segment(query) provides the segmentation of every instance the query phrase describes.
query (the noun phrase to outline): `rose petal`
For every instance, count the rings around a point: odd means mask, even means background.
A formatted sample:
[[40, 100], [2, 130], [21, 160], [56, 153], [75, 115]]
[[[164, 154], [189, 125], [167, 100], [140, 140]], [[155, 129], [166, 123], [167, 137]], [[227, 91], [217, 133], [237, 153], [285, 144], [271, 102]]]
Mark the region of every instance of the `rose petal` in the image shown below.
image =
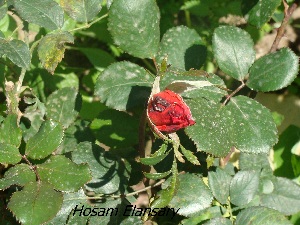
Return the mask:
[[158, 130], [163, 131], [169, 133], [174, 132], [182, 128], [196, 124], [192, 116], [189, 108], [183, 100], [180, 95], [170, 90], [165, 90], [153, 95], [150, 100], [147, 107], [148, 113], [149, 118], [152, 122], [157, 128]]

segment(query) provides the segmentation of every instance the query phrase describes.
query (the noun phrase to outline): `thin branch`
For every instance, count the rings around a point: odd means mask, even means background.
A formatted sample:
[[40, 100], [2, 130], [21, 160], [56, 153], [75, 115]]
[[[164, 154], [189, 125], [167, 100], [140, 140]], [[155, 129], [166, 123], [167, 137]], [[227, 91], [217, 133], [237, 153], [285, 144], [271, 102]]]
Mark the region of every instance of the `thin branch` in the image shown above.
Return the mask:
[[24, 78], [26, 73], [26, 69], [24, 68], [21, 69], [21, 75], [20, 73], [19, 80], [17, 82], [16, 93], [19, 94], [20, 94]]
[[156, 57], [152, 57], [152, 59], [156, 69], [156, 70], [157, 75], [159, 71], [159, 67], [155, 58]]
[[12, 38], [13, 34], [17, 31], [18, 35], [18, 39], [23, 40], [24, 38], [24, 34], [22, 28], [23, 30], [24, 25], [22, 19], [16, 14], [15, 14], [11, 11], [7, 11], [7, 14], [12, 17], [14, 21], [15, 21], [17, 26], [15, 30], [12, 33], [9, 38], [9, 39]]
[[35, 166], [27, 159], [26, 155], [23, 155], [22, 157], [34, 172], [35, 173], [38, 180], [39, 182], [41, 180], [36, 168], [36, 166]]
[[232, 155], [235, 151], [235, 149], [236, 148], [232, 147], [230, 152], [228, 153], [226, 157], [222, 158], [221, 157], [219, 163], [220, 167], [225, 167], [230, 159]]
[[295, 3], [292, 4], [290, 8], [288, 4], [287, 4], [285, 0], [283, 0], [284, 10], [284, 18], [282, 22], [280, 27], [278, 28], [276, 37], [274, 41], [270, 50], [270, 54], [271, 53], [276, 51], [280, 42], [280, 41], [284, 35], [286, 27], [288, 24], [290, 18], [292, 14], [295, 10], [297, 8], [297, 4]]
[[229, 95], [227, 97], [223, 103], [222, 105], [226, 105], [226, 104], [230, 99], [232, 97], [238, 92], [245, 86], [245, 84], [242, 80], [242, 84], [234, 91]]
[[79, 30], [85, 29], [90, 27], [91, 26], [95, 23], [96, 23], [101, 20], [107, 17], [108, 16], [108, 12], [107, 14], [105, 14], [102, 16], [96, 19], [90, 23], [86, 24], [83, 26], [76, 28], [75, 28], [71, 30], [69, 30], [69, 32], [73, 32]]
[[142, 189], [138, 190], [137, 191], [126, 194], [120, 195], [111, 195], [103, 196], [105, 195], [100, 196], [86, 197], [83, 199], [93, 200], [104, 199], [109, 197], [110, 198], [123, 198], [131, 196], [138, 194], [142, 192], [144, 192], [154, 187], [156, 187], [160, 185], [166, 181], [163, 179], [158, 182], [152, 185], [146, 187]]
[[152, 73], [156, 73], [156, 69], [145, 59], [142, 59], [143, 62], [148, 68]]
[[192, 22], [191, 21], [190, 12], [188, 10], [184, 10], [186, 22], [186, 24], [190, 29], [192, 26]]

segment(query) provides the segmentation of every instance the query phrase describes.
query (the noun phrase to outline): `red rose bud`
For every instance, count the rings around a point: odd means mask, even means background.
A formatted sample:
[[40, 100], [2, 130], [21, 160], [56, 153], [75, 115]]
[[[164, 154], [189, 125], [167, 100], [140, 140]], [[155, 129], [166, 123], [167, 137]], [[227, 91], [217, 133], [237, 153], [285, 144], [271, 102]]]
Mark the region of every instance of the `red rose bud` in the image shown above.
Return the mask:
[[189, 108], [180, 95], [170, 90], [165, 90], [153, 95], [148, 103], [148, 108], [147, 106], [148, 114], [149, 118], [159, 131], [163, 131], [169, 133], [174, 132], [182, 128], [196, 124], [192, 117], [191, 112]]

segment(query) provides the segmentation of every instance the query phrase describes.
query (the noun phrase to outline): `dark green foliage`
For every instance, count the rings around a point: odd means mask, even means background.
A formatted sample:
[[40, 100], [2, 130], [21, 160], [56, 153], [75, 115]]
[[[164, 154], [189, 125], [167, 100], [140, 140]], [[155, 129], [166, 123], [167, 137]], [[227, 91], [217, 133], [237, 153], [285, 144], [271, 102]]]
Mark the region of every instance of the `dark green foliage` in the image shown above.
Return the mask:
[[[282, 115], [271, 111], [253, 98], [253, 91], [266, 92], [284, 90], [288, 92], [299, 85], [298, 73], [299, 61], [294, 49], [283, 48], [256, 59], [255, 43], [273, 28], [273, 20], [277, 22], [283, 13], [280, 1], [216, 0], [161, 1], [149, 0], [98, 0], [12, 0], [0, 2], [0, 112], [0, 156], [1, 224], [56, 225], [61, 224], [140, 224], [149, 219], [158, 224], [204, 224], [208, 225], [281, 224], [299, 223], [300, 201], [299, 127], [291, 126], [278, 136], [277, 126], [284, 120]], [[196, 124], [172, 134], [161, 133], [150, 120], [145, 109], [152, 95], [166, 89], [175, 92], [181, 96], [190, 109]], [[139, 193], [146, 191], [150, 194], [145, 208], [156, 213], [142, 213], [131, 205], [137, 202]], [[181, 100], [172, 103], [160, 99], [151, 108], [163, 111], [169, 107], [180, 107]], [[173, 111], [167, 111], [176, 123], [180, 115]], [[104, 213], [109, 207], [117, 211], [115, 215]], [[81, 216], [80, 208], [86, 209]], [[142, 191], [142, 183], [147, 186]]]

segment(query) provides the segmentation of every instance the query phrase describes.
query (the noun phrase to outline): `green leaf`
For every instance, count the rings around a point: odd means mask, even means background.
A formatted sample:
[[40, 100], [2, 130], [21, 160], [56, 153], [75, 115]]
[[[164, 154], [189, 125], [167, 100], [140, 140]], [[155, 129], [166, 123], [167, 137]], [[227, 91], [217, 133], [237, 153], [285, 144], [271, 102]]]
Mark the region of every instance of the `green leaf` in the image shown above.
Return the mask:
[[175, 67], [182, 69], [188, 70], [192, 68], [196, 69], [200, 69], [200, 68], [204, 63], [206, 59], [206, 55], [207, 51], [200, 37], [196, 31], [187, 27], [183, 26], [178, 26], [170, 29], [165, 33], [160, 44], [159, 53], [157, 57], [159, 62], [163, 60], [166, 56], [168, 60], [168, 63]]
[[[91, 216], [89, 219], [89, 224], [94, 225], [98, 224], [100, 225], [105, 224], [126, 225], [142, 225], [144, 224], [140, 216], [142, 214], [137, 207], [136, 209], [132, 208], [135, 207], [129, 203], [127, 202], [129, 201], [121, 201], [117, 199], [112, 201], [111, 200], [107, 200], [95, 205], [97, 207], [106, 209], [104, 213], [102, 209], [101, 216]], [[107, 209], [111, 208], [115, 211], [110, 210], [109, 212]]]
[[160, 162], [167, 156], [169, 152], [167, 153], [166, 154], [167, 148], [167, 144], [163, 144], [155, 153], [148, 157], [144, 158], [140, 158], [140, 162], [145, 165], [155, 165]]
[[55, 152], [59, 154], [65, 154], [65, 153], [74, 151], [76, 148], [78, 143], [86, 141], [92, 142], [92, 144], [96, 140], [92, 132], [89, 127], [90, 123], [91, 122], [80, 120], [76, 120], [75, 122], [64, 131], [64, 135], [63, 140], [60, 145]]
[[187, 159], [190, 162], [195, 165], [200, 165], [200, 163], [195, 155], [191, 151], [186, 149], [181, 145], [180, 144], [180, 148], [183, 154]]
[[261, 175], [272, 175], [273, 173], [267, 154], [255, 154], [243, 153], [244, 152], [240, 153], [239, 164], [239, 168], [242, 170], [254, 170], [261, 171]]
[[179, 185], [175, 195], [170, 203], [171, 207], [179, 209], [178, 214], [188, 217], [199, 212], [204, 209], [209, 207], [213, 198], [213, 197], [209, 189], [205, 184], [201, 178], [201, 177], [194, 174], [182, 174], [178, 176], [179, 181]]
[[204, 71], [200, 70], [193, 70], [182, 72], [173, 71], [171, 66], [169, 73], [168, 71], [162, 78], [160, 84], [161, 89], [169, 89], [179, 94], [184, 98], [204, 98], [218, 102], [222, 99], [221, 98], [227, 94], [227, 92], [221, 88], [225, 87], [224, 81], [218, 76], [213, 74], [209, 74]]
[[77, 148], [72, 152], [72, 158], [75, 163], [88, 163], [90, 168], [93, 179], [86, 185], [87, 189], [94, 191], [98, 193], [107, 194], [116, 193], [120, 191], [120, 184], [125, 186], [128, 179], [127, 176], [125, 179], [124, 171], [121, 164], [117, 160], [116, 158], [111, 156], [109, 152], [105, 152], [103, 149], [96, 145], [93, 145], [89, 142], [83, 142], [78, 144]]
[[49, 158], [46, 162], [37, 166], [37, 170], [40, 176], [41, 180], [46, 181], [53, 185], [57, 190], [64, 191], [77, 191], [92, 178], [90, 172], [88, 165], [84, 164], [77, 165], [65, 157], [61, 155], [56, 155], [58, 156], [53, 156]]
[[259, 183], [260, 171], [254, 171], [248, 170], [250, 171], [239, 171], [233, 178], [230, 185], [230, 201], [237, 206], [242, 206], [247, 204], [254, 198], [258, 191]]
[[196, 124], [187, 128], [186, 131], [188, 135], [195, 143], [198, 149], [217, 156], [225, 156], [233, 146], [243, 152], [254, 153], [267, 153], [277, 141], [277, 130], [271, 114], [266, 108], [256, 101], [244, 96], [238, 96], [231, 99], [230, 103], [226, 106], [222, 106], [213, 102], [208, 101], [204, 99], [190, 100], [186, 100], [196, 121]]
[[[7, 14], [7, 12], [8, 8], [6, 4], [4, 3], [7, 3], [3, 1], [5, 0], [1, 0], [0, 3], [0, 20], [4, 18]], [[0, 33], [0, 38], [2, 36]]]
[[55, 30], [60, 28], [63, 26], [64, 20], [64, 13], [62, 9], [55, 1], [51, 0], [38, 0], [40, 1], [32, 0], [22, 0], [24, 1], [17, 0], [13, 0], [14, 7], [15, 7], [18, 13], [22, 18], [30, 23], [34, 23], [38, 25], [46, 28], [51, 30]]
[[99, 76], [96, 82], [95, 89], [95, 95], [99, 96], [101, 101], [109, 107], [119, 110], [127, 110], [134, 107], [138, 106], [142, 106], [147, 100], [150, 94], [150, 88], [154, 79], [141, 67], [135, 64], [125, 61], [112, 64]]
[[229, 138], [229, 134], [232, 128], [229, 126], [227, 121], [230, 116], [228, 112], [225, 107], [221, 107], [221, 105], [204, 99], [198, 99], [196, 100], [188, 100], [186, 101], [191, 110], [193, 117], [195, 118], [196, 124], [185, 129], [186, 132], [196, 145], [198, 151], [203, 151], [212, 154], [216, 156], [226, 156], [232, 146], [232, 144]]
[[176, 192], [178, 187], [178, 173], [176, 159], [174, 159], [171, 170], [172, 172], [172, 176], [168, 179], [170, 179], [170, 183], [168, 187], [166, 189], [162, 189], [162, 190], [158, 192], [157, 197], [151, 204], [151, 208], [159, 208], [166, 207], [170, 203]]
[[283, 48], [278, 51], [273, 53], [268, 54], [260, 58], [256, 61], [254, 63], [250, 69], [249, 74], [249, 79], [246, 84], [250, 88], [255, 90], [264, 92], [278, 90], [291, 84], [297, 76], [299, 68], [299, 60], [297, 55], [291, 50], [287, 48]]
[[41, 61], [43, 66], [46, 70], [52, 74], [53, 74], [59, 62], [61, 62], [62, 58], [64, 57], [65, 47], [65, 43], [74, 43], [74, 38], [69, 32], [63, 31], [61, 32], [48, 34], [40, 40], [38, 50], [38, 54], [39, 58]]
[[281, 1], [279, 0], [259, 0], [254, 1], [248, 0], [242, 0], [242, 12], [247, 22], [259, 28], [263, 26], [266, 22], [268, 22], [278, 6], [280, 5]]
[[12, 185], [16, 185], [23, 186], [27, 183], [32, 182], [36, 180], [36, 176], [32, 169], [26, 164], [18, 164], [16, 165], [5, 172], [4, 177], [0, 179], [0, 190], [3, 190], [11, 186]]
[[13, 194], [8, 204], [8, 208], [13, 212], [18, 221], [25, 225], [38, 225], [43, 223], [54, 217], [59, 210], [62, 204], [63, 199], [62, 194], [58, 192], [53, 189], [52, 185], [44, 182], [31, 182], [26, 184], [22, 190], [23, 191], [18, 191]]
[[229, 219], [222, 217], [216, 217], [218, 218], [214, 218], [203, 224], [204, 225], [232, 225], [232, 223]]
[[297, 156], [300, 156], [300, 141], [299, 141], [292, 147], [291, 152], [291, 153]]
[[44, 120], [45, 112], [46, 114], [46, 109], [44, 103], [41, 102], [37, 97], [33, 98], [26, 98], [25, 96], [24, 100], [26, 103], [27, 104], [33, 104], [31, 105], [26, 107], [24, 114], [23, 112], [23, 117], [25, 117], [29, 119], [30, 123], [30, 128], [25, 130], [23, 135], [23, 139], [26, 143], [30, 137], [37, 133], [40, 127]]
[[152, 0], [134, 1], [136, 0], [114, 0], [110, 8], [109, 15], [109, 19], [108, 28], [110, 31], [116, 44], [120, 46], [124, 50], [130, 54], [137, 57], [142, 58], [149, 58], [154, 57], [158, 50], [160, 36], [159, 25], [160, 16], [156, 1]]
[[79, 74], [75, 73], [74, 69], [66, 68], [62, 70], [58, 67], [60, 69], [55, 71], [55, 74], [52, 75], [48, 73], [44, 73], [44, 71], [43, 70], [42, 77], [43, 81], [46, 87], [46, 89], [48, 89], [52, 91], [57, 91], [55, 90], [60, 89], [66, 87], [79, 87], [79, 80], [78, 75]]
[[86, 207], [90, 206], [88, 202], [87, 201], [87, 197], [84, 193], [83, 189], [81, 189], [77, 192], [71, 193], [64, 193], [63, 196], [63, 202], [62, 206], [60, 210], [52, 220], [46, 223], [46, 225], [50, 225], [65, 224], [70, 214], [71, 215], [73, 216], [72, 212], [71, 214], [69, 213], [77, 206], [78, 209], [81, 209], [81, 204], [86, 206]]
[[295, 178], [296, 173], [295, 175], [293, 168], [292, 158], [291, 150], [295, 144], [299, 141], [299, 138], [300, 128], [296, 126], [292, 125], [290, 125], [281, 135], [280, 134], [279, 141], [274, 147], [274, 160], [273, 164], [274, 168], [274, 175], [288, 178], [292, 179]]
[[160, 173], [144, 173], [144, 175], [146, 178], [155, 180], [164, 178], [169, 175], [172, 171], [171, 170], [166, 172]]
[[[89, 216], [80, 216], [79, 214], [75, 214], [74, 217], [72, 211], [71, 214], [66, 224], [64, 225], [74, 225], [72, 224], [84, 225], [88, 224]], [[82, 209], [79, 207], [83, 207], [83, 210], [87, 208], [85, 208], [86, 206], [84, 205], [78, 205], [80, 206], [76, 208]]]
[[42, 125], [37, 133], [32, 137], [28, 140], [25, 151], [26, 155], [33, 159], [40, 159], [44, 158], [52, 153], [60, 144], [62, 140], [63, 136], [63, 129], [60, 123], [50, 120], [46, 120]]
[[30, 64], [31, 58], [31, 54], [28, 47], [23, 41], [17, 40], [13, 40], [9, 41], [5, 39], [1, 38], [0, 39], [0, 46], [1, 44], [0, 53], [1, 58], [4, 55], [8, 57], [11, 61], [19, 67], [28, 69]]
[[152, 157], [140, 158], [140, 162], [145, 165], [155, 165], [163, 160], [168, 154], [163, 154], [165, 155], [161, 155]]
[[98, 115], [98, 118], [94, 119], [90, 126], [91, 129], [94, 133], [94, 135], [98, 141], [112, 148], [120, 148], [129, 147], [133, 145], [138, 143], [138, 131], [139, 121], [136, 117], [131, 116], [124, 112], [120, 112], [112, 109], [107, 109], [109, 110], [105, 110]]
[[81, 51], [89, 60], [94, 66], [96, 69], [101, 71], [103, 70], [111, 64], [115, 62], [116, 61], [111, 54], [108, 53], [108, 52], [98, 48], [75, 48]]
[[56, 121], [58, 121], [62, 124], [64, 128], [68, 128], [75, 120], [80, 110], [81, 104], [81, 99], [79, 94], [78, 93], [77, 89], [69, 87], [67, 87], [58, 90], [54, 92], [48, 97], [46, 105], [47, 111], [47, 118], [50, 118]]
[[76, 21], [86, 23], [92, 20], [100, 11], [102, 7], [101, 2], [102, 4], [102, 1], [96, 0], [60, 0], [60, 4], [62, 8], [66, 11], [68, 15]]
[[230, 134], [230, 138], [234, 144], [236, 148], [243, 152], [254, 153], [263, 153], [268, 154], [270, 150], [277, 141], [277, 129], [274, 121], [272, 115], [269, 110], [262, 105], [256, 101], [245, 96], [238, 96], [231, 99], [227, 107], [230, 113], [231, 122], [229, 126], [231, 130]]
[[226, 204], [229, 196], [229, 191], [230, 185], [232, 178], [229, 174], [224, 171], [223, 169], [217, 168], [216, 172], [210, 171], [208, 173], [208, 183], [211, 190], [215, 198], [222, 204]]
[[7, 164], [15, 164], [21, 161], [22, 157], [20, 153], [18, 148], [16, 146], [9, 144], [4, 143], [0, 143], [0, 163]]
[[212, 44], [214, 55], [221, 70], [230, 76], [238, 80], [243, 80], [248, 73], [248, 71], [255, 59], [255, 54], [253, 41], [250, 36], [247, 32], [239, 28], [231, 26], [221, 26], [216, 28], [213, 35]]
[[263, 207], [257, 206], [259, 207], [253, 207], [247, 208], [240, 212], [237, 216], [236, 221], [236, 225], [262, 225], [260, 224], [269, 225], [292, 225], [292, 223], [283, 215], [277, 211], [269, 208]]
[[[108, 107], [104, 106], [106, 105], [104, 104], [99, 101], [95, 101], [95, 100], [94, 96], [88, 95], [81, 95], [82, 99], [82, 104], [81, 109], [79, 115], [82, 120], [86, 120], [91, 121], [96, 118], [99, 114], [101, 112], [107, 109]], [[94, 84], [93, 87], [92, 89], [94, 89]]]
[[18, 121], [17, 115], [13, 114], [9, 114], [5, 119], [1, 125], [0, 132], [0, 143], [3, 143], [13, 145], [17, 147], [19, 147], [21, 143], [22, 135], [22, 130], [19, 128], [17, 119]]
[[182, 220], [182, 224], [185, 225], [196, 225], [201, 224], [201, 222], [209, 219], [221, 217], [222, 215], [221, 210], [219, 206], [214, 206], [207, 208], [201, 211], [195, 215], [187, 219]]
[[273, 182], [274, 186], [273, 192], [269, 194], [263, 194], [261, 197], [261, 205], [270, 208], [272, 208], [279, 211], [285, 215], [291, 215], [299, 212], [300, 210], [300, 186], [291, 180], [285, 178], [277, 177], [275, 181]]

